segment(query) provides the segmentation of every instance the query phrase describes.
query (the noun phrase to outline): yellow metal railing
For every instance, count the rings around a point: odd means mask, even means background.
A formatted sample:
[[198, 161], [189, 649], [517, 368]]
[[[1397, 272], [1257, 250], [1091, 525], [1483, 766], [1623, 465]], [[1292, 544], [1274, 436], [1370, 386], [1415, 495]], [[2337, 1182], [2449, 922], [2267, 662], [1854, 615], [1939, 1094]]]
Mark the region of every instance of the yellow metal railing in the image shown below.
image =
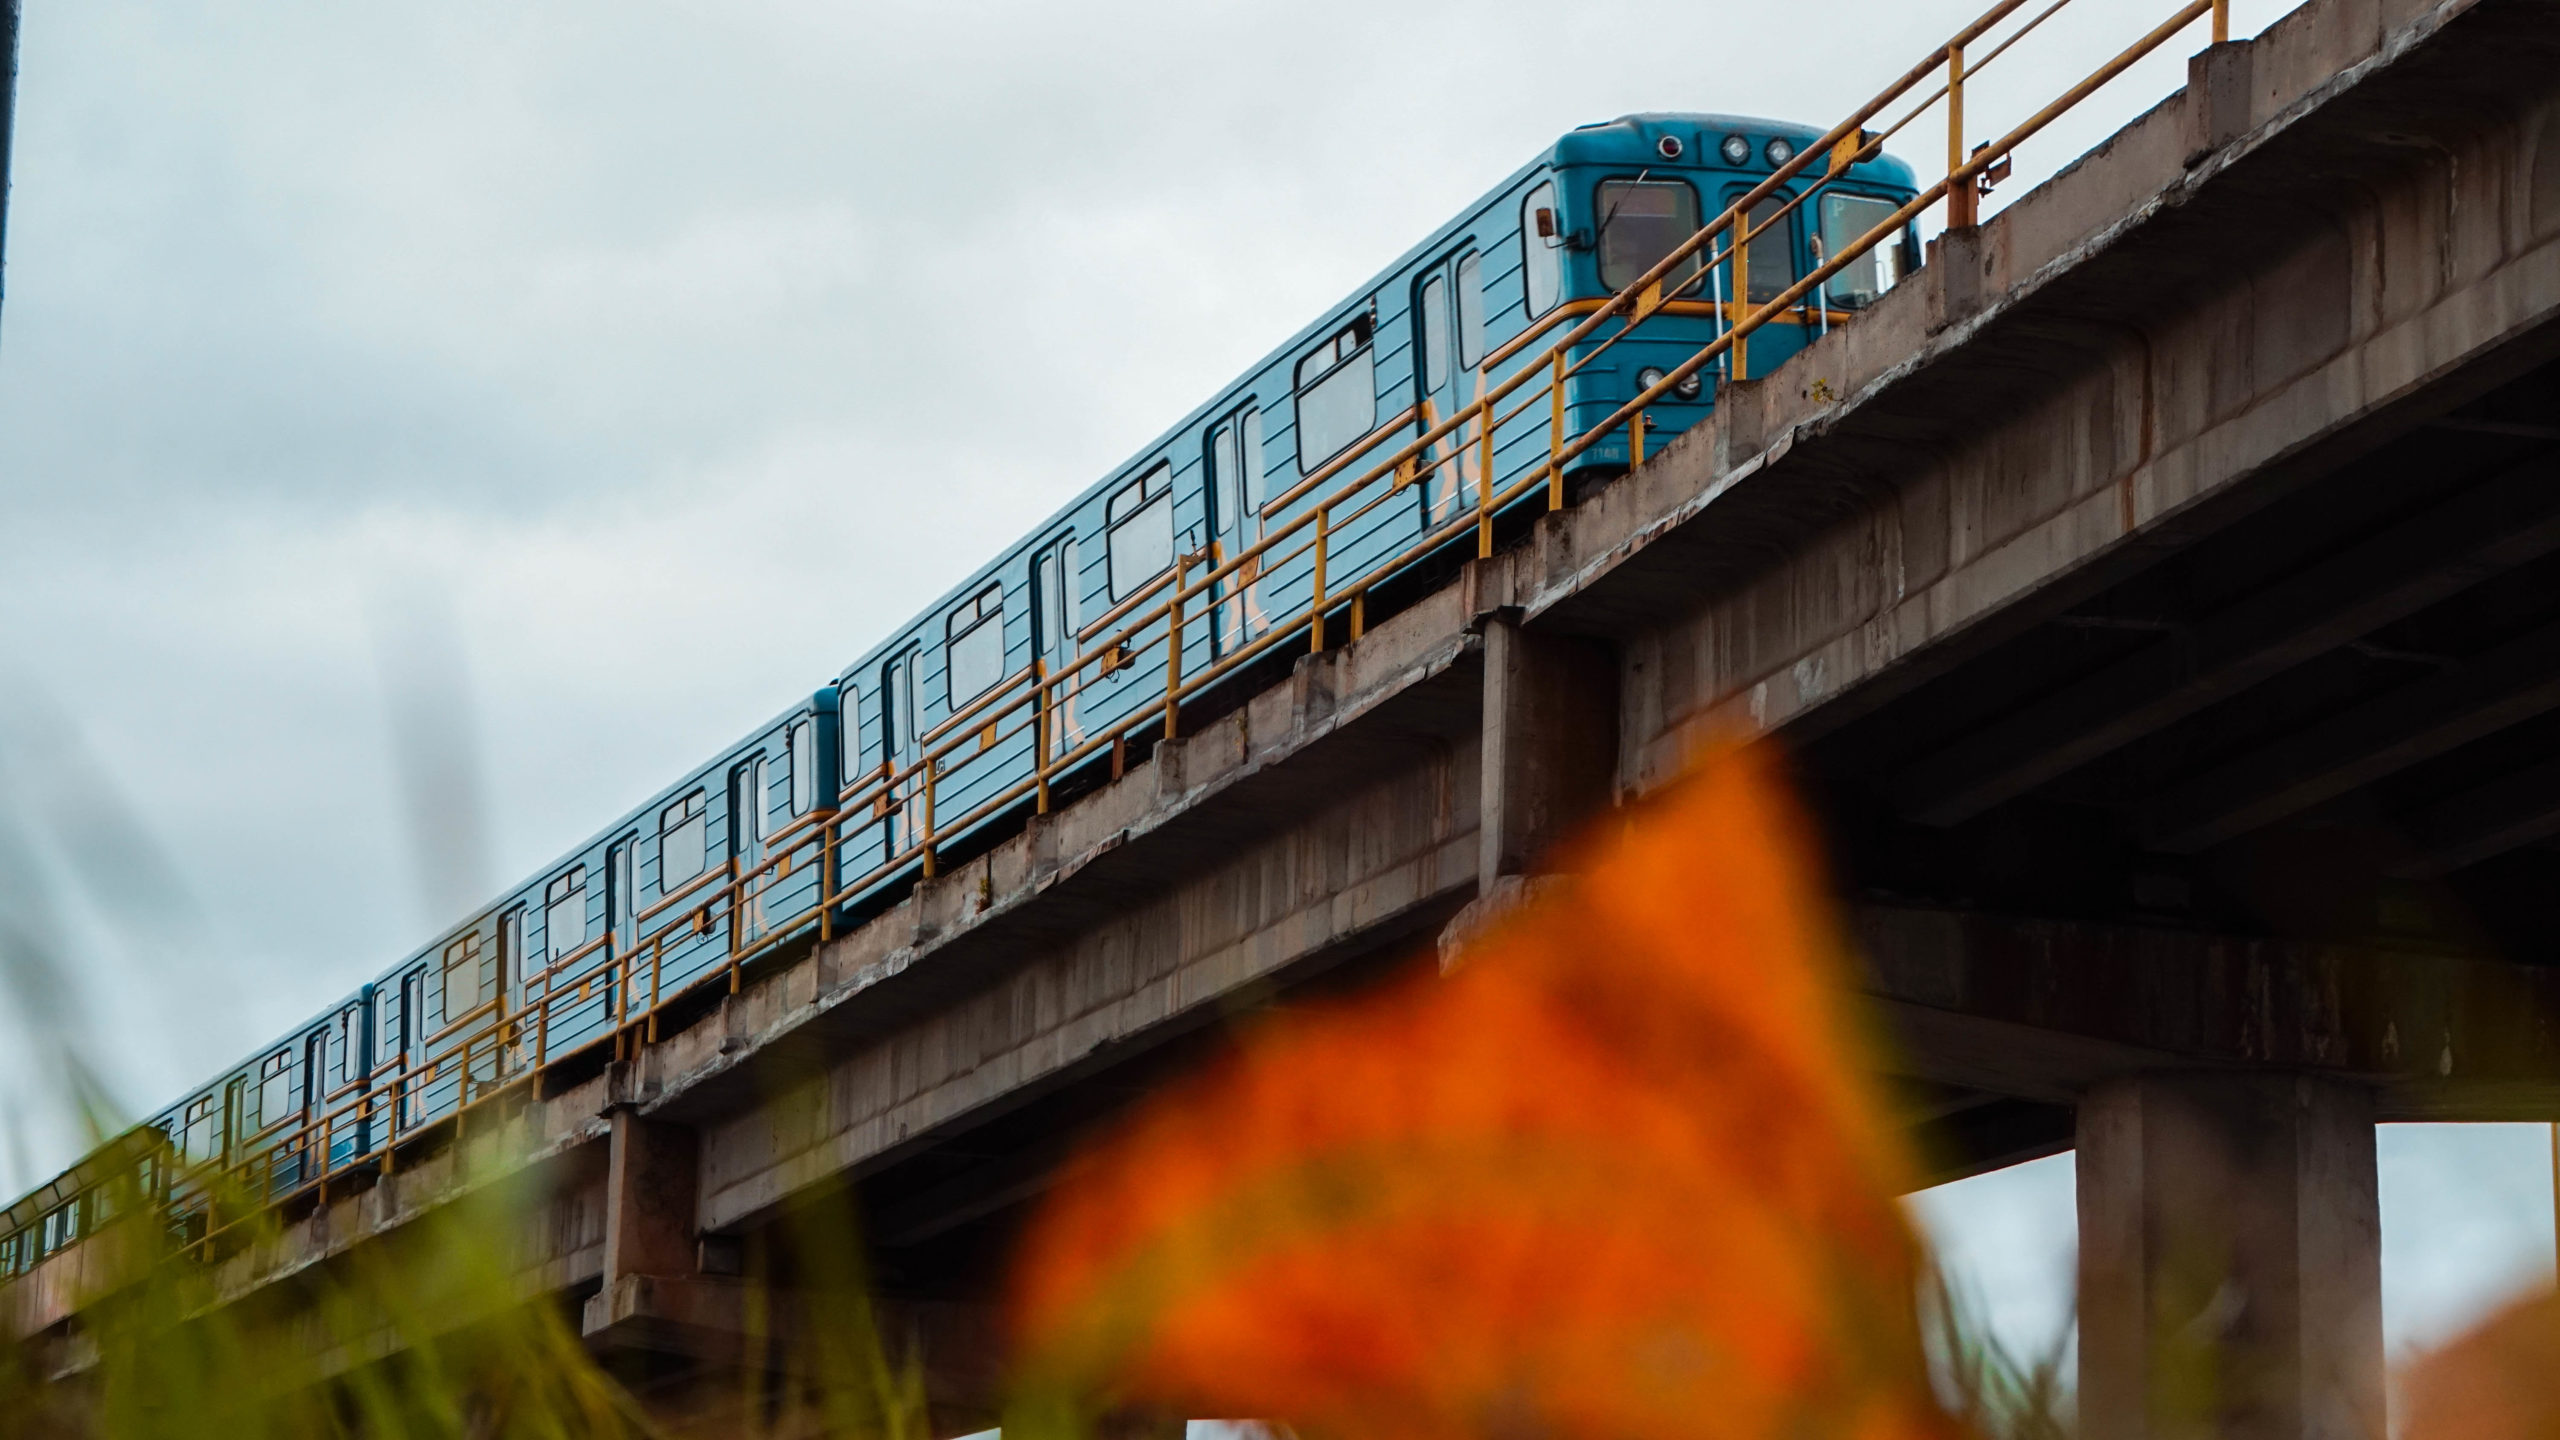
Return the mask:
[[[1313, 651], [1328, 648], [1337, 614], [1354, 640], [1364, 629], [1369, 591], [1419, 558], [1473, 535], [1478, 557], [1493, 553], [1495, 516], [1543, 488], [1549, 510], [1565, 508], [1567, 468], [1623, 427], [1632, 465], [1643, 461], [1647, 411], [1719, 358], [1747, 379], [1749, 337], [1774, 322], [1844, 324], [1854, 316], [1812, 298], [1828, 280], [1942, 202], [1949, 228], [1975, 225], [1987, 177], [2003, 176], [2015, 147], [2206, 15], [2215, 44], [2228, 40], [2228, 0], [2190, 0], [1996, 139], [1967, 147], [1967, 83], [2071, 1], [2053, 0], [1970, 61], [1967, 55], [2028, 2], [2001, 0], [1762, 180], [1614, 296], [1562, 304], [1487, 355], [1477, 370], [1478, 396], [1441, 418], [1422, 406], [1397, 415], [1261, 509], [1267, 532], [1228, 555], [1215, 542], [1189, 554], [1077, 633], [1073, 658], [1018, 670], [920, 737], [920, 754], [851, 780], [833, 807], [799, 819], [766, 842], [763, 857], [714, 868], [634, 917], [631, 944], [608, 932], [525, 978], [516, 1010], [500, 996], [448, 1022], [423, 1059], [391, 1061], [311, 1114], [277, 1123], [232, 1150], [264, 1150], [195, 1167], [188, 1250], [205, 1250], [283, 1194], [321, 1191], [355, 1164], [391, 1168], [407, 1135], [518, 1096], [525, 1080], [562, 1059], [610, 1043], [617, 1058], [656, 1038], [661, 1013], [705, 986], [736, 992], [744, 963], [807, 935], [826, 940], [846, 902], [905, 870], [934, 876], [940, 842], [1018, 804], [1046, 814], [1056, 779], [1109, 753], [1118, 774], [1131, 736], [1156, 728], [1176, 736], [1184, 701], [1301, 636]], [[1748, 246], [1929, 111], [1943, 106], [1948, 144], [1944, 175], [1768, 300], [1748, 300]], [[1718, 335], [1596, 424], [1567, 433], [1567, 384], [1656, 315], [1715, 319]], [[1391, 554], [1341, 572], [1333, 540], [1428, 475], [1448, 476], [1473, 499]], [[1161, 692], [1092, 735], [1077, 734], [1076, 699], [1104, 675], [1152, 670], [1163, 646]], [[1497, 486], [1494, 448], [1504, 426], [1543, 409], [1546, 452]], [[984, 761], [1027, 739], [1029, 772], [945, 814], [945, 800]], [[1251, 623], [1258, 587], [1304, 561], [1310, 601], [1302, 612]], [[1185, 667], [1187, 627], [1231, 611], [1241, 641], [1198, 667]], [[670, 951], [725, 930], [725, 954], [670, 988], [664, 964]], [[765, 899], [803, 865], [819, 867], [809, 902], [783, 918], [762, 915]], [[1819, 163], [1821, 173], [1756, 222], [1752, 211]], [[564, 1050], [553, 1048], [553, 1029], [593, 1026], [608, 1021]], [[1731, 267], [1737, 294], [1694, 297]], [[849, 849], [881, 851], [856, 873], [840, 873]], [[1876, 131], [1867, 124], [1905, 101], [1901, 115]], [[560, 1024], [559, 1015], [586, 1005], [600, 1014]], [[429, 1098], [450, 1083], [450, 1105]]]

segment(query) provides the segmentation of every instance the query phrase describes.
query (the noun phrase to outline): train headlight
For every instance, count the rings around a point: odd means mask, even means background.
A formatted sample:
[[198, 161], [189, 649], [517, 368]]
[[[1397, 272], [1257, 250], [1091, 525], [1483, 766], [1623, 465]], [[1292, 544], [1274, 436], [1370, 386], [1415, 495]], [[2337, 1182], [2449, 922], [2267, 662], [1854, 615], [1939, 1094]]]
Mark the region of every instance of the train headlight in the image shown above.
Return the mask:
[[1658, 139], [1656, 147], [1659, 155], [1666, 160], [1678, 160], [1684, 152], [1683, 142], [1676, 136], [1664, 135]]
[[[1670, 393], [1679, 400], [1694, 401], [1703, 392], [1700, 372], [1692, 371], [1679, 379], [1673, 386]], [[1648, 366], [1639, 371], [1636, 377], [1638, 395], [1648, 391], [1663, 381], [1667, 372], [1658, 367]]]
[[1740, 134], [1727, 134], [1720, 143], [1720, 154], [1729, 165], [1739, 166], [1745, 164], [1750, 159], [1751, 150], [1748, 140]]
[[1794, 156], [1795, 152], [1791, 143], [1783, 138], [1772, 138], [1767, 142], [1763, 152], [1772, 167], [1781, 166]]

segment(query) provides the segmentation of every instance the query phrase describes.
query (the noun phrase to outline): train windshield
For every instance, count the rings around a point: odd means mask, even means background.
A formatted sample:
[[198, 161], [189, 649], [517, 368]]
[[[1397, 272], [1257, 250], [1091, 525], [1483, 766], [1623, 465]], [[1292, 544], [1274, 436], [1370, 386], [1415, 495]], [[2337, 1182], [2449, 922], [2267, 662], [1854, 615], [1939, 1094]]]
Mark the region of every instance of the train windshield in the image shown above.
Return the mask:
[[[1603, 287], [1613, 292], [1631, 284], [1699, 229], [1698, 201], [1692, 187], [1679, 181], [1603, 181], [1598, 190], [1597, 209], [1600, 219], [1598, 250]], [[1673, 285], [1697, 272], [1694, 255], [1664, 278]]]
[[[1901, 236], [1889, 235], [1863, 255], [1857, 256], [1826, 282], [1826, 293], [1830, 304], [1847, 310], [1870, 305], [1903, 277], [1905, 255]], [[1819, 261], [1847, 254], [1864, 235], [1890, 219], [1898, 207], [1894, 202], [1865, 196], [1835, 193], [1823, 196]]]

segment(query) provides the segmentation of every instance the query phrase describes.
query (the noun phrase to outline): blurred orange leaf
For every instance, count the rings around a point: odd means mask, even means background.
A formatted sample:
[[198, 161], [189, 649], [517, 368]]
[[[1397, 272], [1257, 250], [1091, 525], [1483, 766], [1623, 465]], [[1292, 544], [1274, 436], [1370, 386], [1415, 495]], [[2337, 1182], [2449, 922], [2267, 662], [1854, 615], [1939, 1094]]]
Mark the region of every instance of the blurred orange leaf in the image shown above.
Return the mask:
[[1269, 1416], [1329, 1433], [1453, 1437], [1499, 1433], [1910, 1436], [1949, 1428], [1930, 1396], [1914, 1310], [1919, 1254], [1896, 1200], [1912, 1174], [1841, 1006], [1847, 977], [1804, 825], [1762, 748], [1712, 751], [1693, 776], [1577, 853], [1564, 882], [1475, 942], [1453, 976], [1421, 975], [1350, 1004], [1272, 1019], [1219, 1064], [1149, 1103], [1123, 1132], [1078, 1161], [1026, 1241], [1015, 1312], [1036, 1382], [1201, 1415]]
[[2560, 1435], [2560, 1386], [2552, 1378], [2560, 1372], [2560, 1296], [2547, 1294], [2514, 1304], [2418, 1363], [2409, 1373], [2405, 1386], [2409, 1417], [2401, 1433], [2408, 1440], [2547, 1440]]

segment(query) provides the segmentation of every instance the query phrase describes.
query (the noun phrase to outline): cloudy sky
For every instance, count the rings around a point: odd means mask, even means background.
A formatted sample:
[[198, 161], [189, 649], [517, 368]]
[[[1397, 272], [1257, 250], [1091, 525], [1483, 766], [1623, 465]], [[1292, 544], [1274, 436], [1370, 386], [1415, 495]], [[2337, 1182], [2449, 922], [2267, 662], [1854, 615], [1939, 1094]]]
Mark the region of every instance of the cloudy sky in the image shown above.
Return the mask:
[[[1964, 17], [1939, 0], [1838, 0], [1832, 41], [1775, 22], [1785, 6], [1148, 0], [1101, 4], [646, 0], [351, 6], [318, 0], [27, 0], [0, 357], [0, 799], [0, 912], [70, 959], [77, 1011], [48, 1010], [40, 1035], [80, 1041], [128, 1113], [154, 1105], [361, 982], [483, 893], [545, 860], [790, 700], [1573, 124], [1639, 109], [1718, 109], [1825, 121], [1862, 99]], [[2398, 1295], [2477, 1296], [2550, 1257], [2549, 1187], [2531, 1134], [2432, 1135], [2423, 1177], [2490, 1177], [2396, 1209]], [[2048, 1314], [2071, 1235], [2067, 1159], [1973, 1185], [1929, 1211], [2019, 1315]], [[2015, 119], [2130, 36], [2129, 6], [2081, 4], [1976, 83], [1978, 129]], [[2013, 195], [2183, 81], [2183, 42], [2020, 155]], [[0, 1121], [0, 1188], [14, 1193], [68, 1159], [76, 1133], [19, 1102]], [[435, 866], [418, 853], [420, 787], [462, 838]], [[0, 1085], [37, 1097], [26, 1036], [0, 1026]], [[2282, 7], [2242, 0], [2237, 30], [2252, 34]], [[1943, 142], [1924, 126], [1900, 150], [1923, 165]], [[2441, 1261], [2463, 1219], [2488, 1237]]]

